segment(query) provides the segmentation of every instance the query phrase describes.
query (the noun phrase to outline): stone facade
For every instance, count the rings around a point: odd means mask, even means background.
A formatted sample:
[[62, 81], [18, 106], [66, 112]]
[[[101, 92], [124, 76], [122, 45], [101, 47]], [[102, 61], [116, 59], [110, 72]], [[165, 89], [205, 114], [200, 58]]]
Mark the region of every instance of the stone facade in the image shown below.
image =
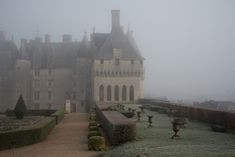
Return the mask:
[[[33, 40], [22, 39], [19, 51], [13, 47], [11, 50], [13, 52], [7, 54], [4, 60], [9, 59], [11, 64], [5, 69], [9, 74], [10, 82], [9, 86], [11, 90], [9, 90], [10, 95], [8, 97], [10, 101], [2, 100], [6, 97], [0, 97], [0, 103], [8, 106], [0, 109], [1, 110], [8, 108], [13, 108], [20, 94], [22, 94], [28, 108], [33, 109], [63, 109], [67, 100], [71, 100], [71, 112], [84, 112], [89, 110], [92, 104], [101, 102], [116, 103], [121, 102], [123, 103], [134, 102], [140, 98], [143, 98], [143, 87], [144, 73], [143, 58], [140, 54], [132, 35], [133, 33], [130, 29], [125, 34], [120, 26], [120, 10], [112, 10], [112, 31], [109, 33], [96, 33], [94, 30], [89, 41], [86, 34], [81, 42], [74, 42], [71, 35], [63, 35], [61, 42], [51, 42], [50, 35], [45, 35], [44, 42], [41, 37], [37, 37]], [[7, 76], [3, 77], [4, 69], [2, 68], [0, 71], [0, 92], [7, 93], [3, 86], [1, 79]], [[0, 34], [0, 42], [5, 39], [2, 32]], [[1, 50], [2, 55], [10, 50], [5, 51]]]

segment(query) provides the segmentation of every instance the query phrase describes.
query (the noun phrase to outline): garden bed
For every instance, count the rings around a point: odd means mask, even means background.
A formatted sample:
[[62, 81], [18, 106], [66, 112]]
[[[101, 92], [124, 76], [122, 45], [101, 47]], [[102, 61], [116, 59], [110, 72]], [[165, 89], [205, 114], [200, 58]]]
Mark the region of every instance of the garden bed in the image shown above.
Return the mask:
[[13, 125], [10, 125], [8, 122], [8, 126], [12, 126], [14, 128], [13, 129], [1, 131], [0, 134], [0, 150], [13, 148], [27, 145], [39, 142], [45, 139], [54, 127], [56, 125], [56, 121], [55, 117], [45, 117], [41, 119], [37, 119], [37, 118], [32, 121], [36, 122], [34, 124], [28, 123], [27, 122], [27, 117], [22, 123], [26, 124], [23, 126], [18, 125], [22, 122], [15, 123], [15, 120], [11, 120], [11, 121]]

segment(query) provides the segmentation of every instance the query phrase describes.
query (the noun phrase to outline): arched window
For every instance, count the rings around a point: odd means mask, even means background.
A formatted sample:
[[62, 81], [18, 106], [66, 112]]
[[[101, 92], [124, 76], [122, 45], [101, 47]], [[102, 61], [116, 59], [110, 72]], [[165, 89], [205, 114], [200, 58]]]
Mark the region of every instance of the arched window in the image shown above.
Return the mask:
[[119, 101], [119, 88], [116, 84], [115, 89], [115, 101]]
[[130, 87], [129, 95], [130, 101], [134, 101], [134, 88], [135, 87], [131, 86]]
[[102, 85], [100, 85], [99, 90], [99, 99], [100, 101], [104, 101], [104, 86]]
[[124, 84], [122, 87], [122, 101], [126, 101], [126, 86]]
[[112, 96], [111, 87], [112, 86], [108, 85], [107, 90], [107, 101], [111, 101], [112, 100]]

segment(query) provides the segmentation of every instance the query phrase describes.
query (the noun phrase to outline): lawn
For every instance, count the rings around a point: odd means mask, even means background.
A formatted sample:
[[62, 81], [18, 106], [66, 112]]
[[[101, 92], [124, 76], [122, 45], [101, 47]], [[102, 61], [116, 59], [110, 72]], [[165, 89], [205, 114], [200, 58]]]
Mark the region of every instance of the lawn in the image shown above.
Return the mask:
[[[141, 114], [141, 121], [136, 123], [137, 131], [136, 136], [136, 140], [117, 147], [112, 148], [105, 153], [104, 157], [135, 157], [139, 154], [145, 154], [150, 157], [192, 157], [228, 157], [235, 156], [235, 134], [227, 133], [218, 133], [211, 131], [210, 125], [196, 121], [188, 120], [185, 128], [181, 129], [179, 132], [181, 139], [177, 140], [170, 139], [173, 134], [171, 121], [175, 118], [164, 114], [160, 114], [156, 112], [145, 110], [145, 114]], [[153, 128], [148, 128], [148, 115], [153, 115]], [[138, 106], [134, 105], [128, 105], [124, 108], [127, 110], [130, 107], [138, 109]], [[133, 119], [137, 119], [136, 115]]]

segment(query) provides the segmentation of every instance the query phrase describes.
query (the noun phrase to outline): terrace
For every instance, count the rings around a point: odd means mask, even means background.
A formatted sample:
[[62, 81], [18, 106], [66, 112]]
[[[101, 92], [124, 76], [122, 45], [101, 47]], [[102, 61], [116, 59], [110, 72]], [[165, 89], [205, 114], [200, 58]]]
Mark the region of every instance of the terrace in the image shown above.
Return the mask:
[[[176, 140], [171, 138], [174, 133], [172, 129], [172, 125], [171, 122], [173, 121], [174, 117], [166, 114], [162, 114], [155, 111], [145, 110], [145, 113], [141, 113], [140, 121], [136, 121], [136, 140], [132, 141], [111, 149], [105, 153], [104, 157], [135, 157], [139, 155], [141, 156], [156, 157], [177, 157], [200, 156], [208, 157], [221, 156], [233, 156], [235, 153], [235, 134], [229, 133], [221, 133], [213, 132], [209, 124], [200, 122], [193, 120], [187, 119], [187, 123], [184, 128], [181, 128], [179, 132], [180, 139]], [[153, 115], [153, 127], [148, 128], [148, 115]], [[131, 107], [132, 108], [139, 109], [138, 105], [129, 105], [124, 107], [126, 110]], [[138, 120], [136, 116], [132, 118]]]

